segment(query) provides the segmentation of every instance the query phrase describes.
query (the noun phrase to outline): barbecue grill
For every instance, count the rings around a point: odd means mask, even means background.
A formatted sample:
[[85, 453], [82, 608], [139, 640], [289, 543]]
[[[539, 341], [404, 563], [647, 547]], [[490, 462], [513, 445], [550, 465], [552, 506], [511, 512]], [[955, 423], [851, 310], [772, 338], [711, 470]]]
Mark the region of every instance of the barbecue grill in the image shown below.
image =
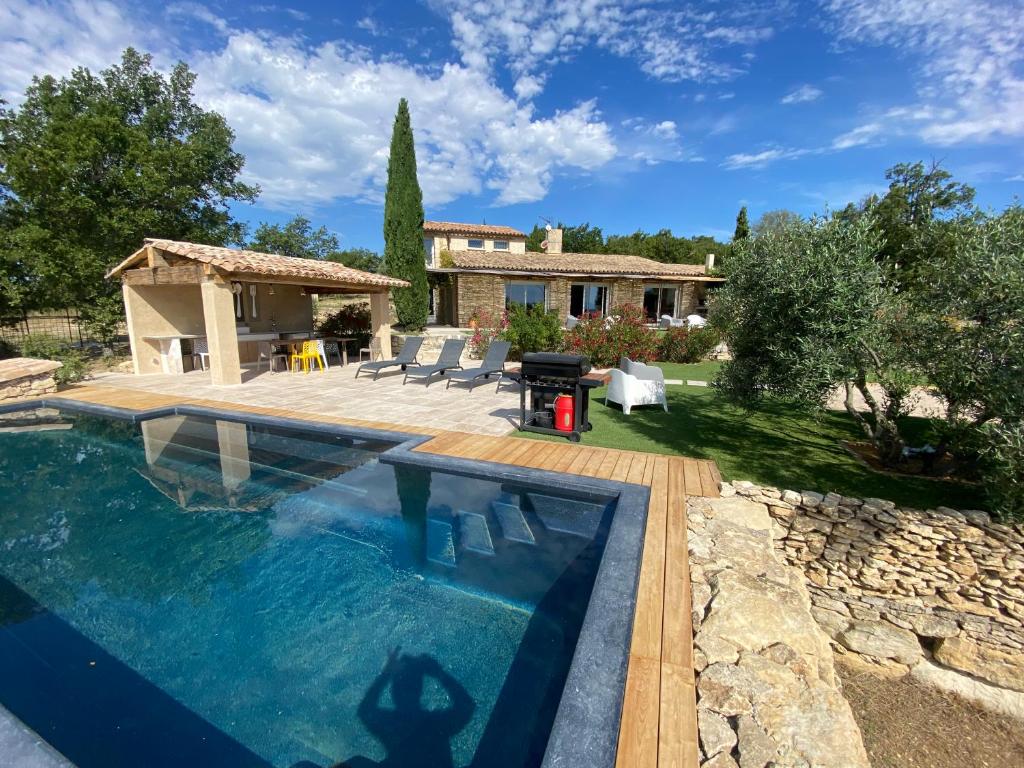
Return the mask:
[[[601, 385], [600, 380], [585, 378], [591, 369], [589, 360], [584, 356], [550, 353], [527, 353], [523, 355], [520, 372], [507, 375], [520, 384], [520, 430], [568, 437], [572, 442], [579, 442], [582, 432], [591, 430], [592, 426], [588, 420], [589, 390]], [[554, 400], [560, 393], [574, 397], [574, 423], [571, 433], [555, 429], [553, 416]], [[527, 399], [527, 388], [531, 393]]]

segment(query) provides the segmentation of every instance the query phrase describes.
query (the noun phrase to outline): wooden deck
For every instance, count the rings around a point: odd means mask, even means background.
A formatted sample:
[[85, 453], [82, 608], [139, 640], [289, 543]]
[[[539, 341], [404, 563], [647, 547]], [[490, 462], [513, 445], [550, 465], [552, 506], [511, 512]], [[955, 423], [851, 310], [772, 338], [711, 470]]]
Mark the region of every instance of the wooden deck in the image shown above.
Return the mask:
[[[434, 435], [433, 439], [417, 447], [417, 451], [469, 459], [545, 469], [597, 478], [641, 484], [651, 489], [618, 746], [617, 768], [695, 768], [698, 764], [696, 706], [686, 522], [686, 495], [718, 496], [719, 471], [711, 461], [527, 439], [410, 428], [379, 421], [316, 417], [316, 422]], [[99, 386], [81, 386], [60, 392], [58, 397], [136, 410], [185, 404], [312, 421], [312, 415], [281, 408], [263, 408]]]

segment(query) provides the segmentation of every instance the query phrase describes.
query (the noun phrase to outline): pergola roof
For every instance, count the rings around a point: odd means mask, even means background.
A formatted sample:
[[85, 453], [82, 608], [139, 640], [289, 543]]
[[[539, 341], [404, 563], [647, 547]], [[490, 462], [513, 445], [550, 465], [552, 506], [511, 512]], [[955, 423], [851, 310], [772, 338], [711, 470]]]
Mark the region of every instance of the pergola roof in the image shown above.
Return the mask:
[[278, 278], [295, 282], [302, 282], [311, 286], [364, 288], [368, 290], [407, 287], [409, 283], [399, 279], [354, 269], [339, 263], [178, 241], [147, 238], [143, 247], [108, 272], [108, 278], [120, 275], [124, 271], [147, 261], [147, 249], [152, 248], [158, 252], [209, 265], [234, 277]]
[[673, 280], [688, 279], [709, 279], [704, 265], [664, 263], [638, 256], [626, 255], [565, 253], [551, 254], [528, 252], [524, 254], [483, 251], [456, 251], [451, 253], [452, 262], [457, 271], [495, 271], [525, 274], [559, 274], [581, 276], [599, 276], [647, 277]]

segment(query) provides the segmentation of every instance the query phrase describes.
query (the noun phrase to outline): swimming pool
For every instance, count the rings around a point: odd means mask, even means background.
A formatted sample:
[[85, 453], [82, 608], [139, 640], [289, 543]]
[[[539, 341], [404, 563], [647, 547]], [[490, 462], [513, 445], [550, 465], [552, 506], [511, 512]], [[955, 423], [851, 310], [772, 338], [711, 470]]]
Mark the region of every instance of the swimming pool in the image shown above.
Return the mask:
[[142, 420], [63, 410], [18, 411], [0, 419], [0, 703], [80, 768], [123, 765], [312, 766], [529, 766], [559, 758], [561, 764], [599, 765], [613, 759], [646, 498], [644, 489], [524, 470], [458, 461], [411, 451], [419, 440], [406, 435], [311, 426], [180, 407]]

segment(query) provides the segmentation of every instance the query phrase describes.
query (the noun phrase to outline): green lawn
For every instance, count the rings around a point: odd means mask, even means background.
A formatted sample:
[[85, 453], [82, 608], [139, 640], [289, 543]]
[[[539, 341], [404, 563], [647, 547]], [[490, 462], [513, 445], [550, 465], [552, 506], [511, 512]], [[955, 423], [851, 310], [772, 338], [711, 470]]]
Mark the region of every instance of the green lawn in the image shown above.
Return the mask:
[[653, 364], [663, 370], [666, 379], [676, 379], [684, 381], [690, 380], [713, 381], [723, 363], [715, 361], [705, 361], [694, 364], [685, 364], [658, 362]]
[[[845, 495], [886, 498], [905, 506], [924, 507], [943, 505], [959, 508], [984, 508], [984, 500], [976, 490], [968, 486], [924, 479], [894, 477], [865, 468], [838, 445], [840, 439], [863, 439], [851, 418], [844, 413], [811, 414], [791, 405], [765, 403], [752, 413], [722, 402], [714, 391], [702, 387], [668, 386], [669, 414], [654, 406], [636, 407], [627, 418], [616, 404], [603, 405], [604, 388], [592, 392], [590, 418], [595, 430], [584, 435], [582, 444], [596, 446], [715, 459], [725, 479], [745, 479], [758, 483], [797, 490], [836, 491]], [[931, 429], [927, 419], [907, 419], [903, 425], [907, 437], [916, 445], [925, 442]], [[707, 378], [670, 374], [669, 369], [693, 367], [664, 365], [667, 378]], [[530, 438], [554, 440], [564, 439], [520, 432]]]

